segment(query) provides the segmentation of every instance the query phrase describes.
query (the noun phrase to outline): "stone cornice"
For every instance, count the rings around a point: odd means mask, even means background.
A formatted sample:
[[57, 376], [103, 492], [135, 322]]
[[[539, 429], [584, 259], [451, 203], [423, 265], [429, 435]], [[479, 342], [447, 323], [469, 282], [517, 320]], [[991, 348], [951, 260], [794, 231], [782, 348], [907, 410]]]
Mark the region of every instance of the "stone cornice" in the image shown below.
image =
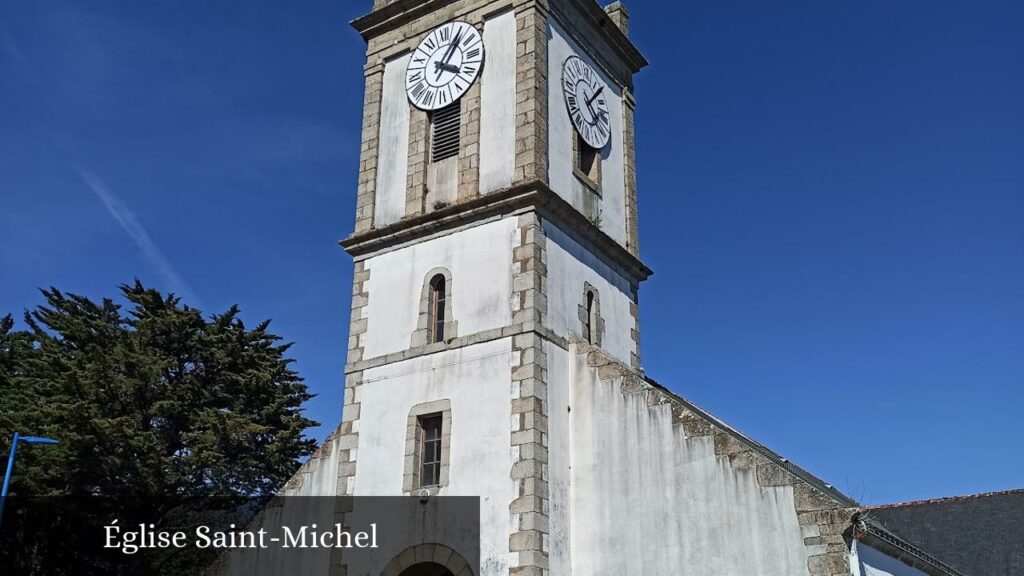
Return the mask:
[[[582, 15], [586, 27], [597, 32], [617, 53], [621, 55], [633, 73], [648, 65], [647, 61], [633, 43], [615, 24], [605, 11], [593, 0], [529, 0], [525, 2], [516, 2], [516, 5], [534, 3], [543, 8], [547, 5], [557, 5], [561, 1], [576, 14]], [[381, 35], [401, 27], [411, 21], [458, 1], [459, 0], [397, 0], [386, 5], [350, 22], [351, 26], [358, 31], [365, 40]]]
[[[588, 30], [596, 33], [612, 48], [614, 53], [622, 58], [628, 67], [630, 74], [634, 74], [650, 64], [629, 38], [615, 23], [599, 4], [593, 0], [551, 0], [552, 10], [556, 15], [567, 14], [561, 18], [564, 24], [572, 23], [575, 28]], [[627, 86], [633, 85], [629, 80], [623, 83]], [[583, 42], [584, 46], [588, 46], [589, 42]], [[563, 7], [573, 12], [568, 13]], [[576, 17], [581, 16], [582, 20]]]
[[398, 0], [351, 21], [350, 25], [360, 33], [365, 40], [397, 28], [412, 20], [457, 1], [458, 0]]
[[653, 272], [638, 258], [592, 223], [571, 205], [555, 193], [543, 181], [533, 181], [474, 198], [440, 210], [407, 218], [387, 226], [351, 235], [339, 244], [356, 259], [385, 251], [391, 248], [490, 218], [533, 210], [558, 226], [589, 248], [597, 255], [620, 270], [631, 281], [638, 283], [648, 278]]

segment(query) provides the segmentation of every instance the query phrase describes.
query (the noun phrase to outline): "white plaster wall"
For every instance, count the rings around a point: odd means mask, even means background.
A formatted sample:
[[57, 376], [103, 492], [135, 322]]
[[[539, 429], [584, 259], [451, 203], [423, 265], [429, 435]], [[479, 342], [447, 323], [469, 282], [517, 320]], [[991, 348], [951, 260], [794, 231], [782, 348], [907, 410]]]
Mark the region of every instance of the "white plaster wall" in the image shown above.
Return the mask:
[[553, 343], [545, 340], [548, 382], [548, 477], [550, 493], [549, 506], [549, 524], [548, 547], [550, 575], [567, 575], [572, 574], [571, 527], [571, 445], [572, 431], [570, 427], [572, 360], [570, 353]]
[[[358, 496], [402, 495], [407, 418], [411, 408], [417, 404], [444, 399], [451, 400], [450, 485], [440, 491], [442, 495], [481, 496], [481, 556], [484, 576], [506, 575], [512, 559], [508, 551], [511, 518], [508, 505], [515, 499], [516, 488], [511, 476], [511, 400], [510, 391], [512, 354], [510, 337], [404, 361], [365, 371], [360, 401], [359, 442], [354, 492]], [[390, 556], [382, 551], [381, 558]]]
[[601, 229], [622, 245], [626, 244], [625, 187], [623, 152], [623, 130], [622, 91], [566, 33], [554, 20], [549, 20], [550, 39], [549, 44], [549, 182], [554, 191], [582, 212], [586, 196], [594, 194], [573, 173], [573, 139], [574, 128], [568, 115], [561, 87], [562, 65], [567, 58], [573, 55], [579, 56], [595, 70], [608, 88], [607, 95], [610, 117], [611, 135], [610, 142], [602, 152], [601, 173], [601, 195], [598, 202], [601, 212]]
[[631, 353], [636, 351], [631, 331], [635, 325], [630, 311], [631, 295], [629, 284], [626, 280], [550, 222], [544, 220], [543, 227], [546, 238], [545, 260], [547, 272], [547, 299], [548, 327], [560, 336], [567, 337], [569, 333], [581, 335], [581, 324], [578, 314], [578, 306], [583, 302], [584, 282], [588, 282], [598, 290], [600, 302], [600, 313], [605, 322], [605, 327], [601, 347], [610, 355], [627, 365], [631, 363]]
[[403, 217], [405, 212], [410, 113], [405, 88], [405, 75], [410, 53], [385, 63], [382, 95], [381, 114], [378, 145], [379, 146], [374, 214], [374, 226], [380, 227], [397, 221]]
[[319, 448], [318, 453], [327, 452], [328, 456], [321, 458], [313, 457], [295, 474], [302, 478], [302, 485], [295, 490], [282, 490], [283, 494], [289, 496], [335, 496], [337, 491], [338, 455], [341, 449], [339, 436], [333, 436], [328, 440], [332, 445]]
[[487, 50], [486, 62], [481, 76], [481, 106], [479, 178], [481, 194], [509, 187], [513, 181], [515, 157], [516, 39], [516, 23], [514, 11], [507, 11], [485, 21], [483, 37]]
[[515, 240], [517, 221], [514, 216], [422, 242], [368, 259], [365, 264], [371, 275], [364, 286], [369, 292], [368, 304], [363, 310], [368, 321], [367, 330], [363, 337], [364, 359], [409, 349], [412, 333], [416, 330], [421, 294], [427, 273], [435, 267], [445, 267], [452, 273], [452, 313], [460, 336], [506, 326], [511, 322], [511, 277], [513, 244]]
[[856, 543], [856, 557], [851, 559], [855, 576], [927, 576], [925, 573], [862, 543]]
[[644, 395], [623, 395], [617, 381], [603, 382], [596, 377], [596, 369], [587, 366], [585, 356], [572, 351], [572, 411], [567, 415], [571, 432], [571, 515], [572, 573], [581, 576], [601, 574], [630, 574], [657, 575], [681, 573], [708, 576], [796, 576], [810, 574], [806, 564], [813, 548], [805, 547], [795, 508], [792, 487], [760, 488], [754, 470], [733, 470], [727, 458], [715, 456], [713, 436], [687, 438], [681, 427], [673, 427], [669, 406], [648, 407]]

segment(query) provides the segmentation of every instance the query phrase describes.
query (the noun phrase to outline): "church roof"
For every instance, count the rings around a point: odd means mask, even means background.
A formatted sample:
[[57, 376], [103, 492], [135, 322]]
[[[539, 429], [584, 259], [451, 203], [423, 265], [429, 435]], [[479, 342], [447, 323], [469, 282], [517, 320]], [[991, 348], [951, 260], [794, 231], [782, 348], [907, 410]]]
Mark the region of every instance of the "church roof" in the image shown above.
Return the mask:
[[941, 552], [944, 561], [958, 571], [971, 576], [1024, 576], [1024, 489], [909, 502], [869, 507], [865, 509], [865, 515], [919, 546], [931, 551]]

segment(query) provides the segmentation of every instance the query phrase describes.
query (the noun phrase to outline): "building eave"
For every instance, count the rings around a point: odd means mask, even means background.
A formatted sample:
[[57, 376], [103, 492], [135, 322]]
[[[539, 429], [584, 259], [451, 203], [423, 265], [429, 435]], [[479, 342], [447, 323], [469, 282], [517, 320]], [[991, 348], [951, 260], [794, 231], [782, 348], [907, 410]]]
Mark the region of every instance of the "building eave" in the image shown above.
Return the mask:
[[866, 510], [854, 515], [854, 536], [857, 540], [932, 576], [970, 576], [950, 566], [917, 546], [894, 533], [870, 516], [870, 510]]

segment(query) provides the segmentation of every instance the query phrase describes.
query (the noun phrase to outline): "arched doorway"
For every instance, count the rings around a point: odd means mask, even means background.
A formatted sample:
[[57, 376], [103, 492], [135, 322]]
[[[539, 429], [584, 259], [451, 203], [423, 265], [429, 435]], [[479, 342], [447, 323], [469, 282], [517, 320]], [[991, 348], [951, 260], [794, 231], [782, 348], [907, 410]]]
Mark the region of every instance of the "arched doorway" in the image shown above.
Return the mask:
[[414, 565], [403, 571], [400, 576], [454, 576], [454, 574], [445, 566], [431, 562], [427, 562]]
[[477, 568], [471, 567], [465, 559], [456, 551], [442, 544], [436, 543], [429, 543], [409, 547], [394, 557], [382, 571], [380, 576], [475, 576]]

